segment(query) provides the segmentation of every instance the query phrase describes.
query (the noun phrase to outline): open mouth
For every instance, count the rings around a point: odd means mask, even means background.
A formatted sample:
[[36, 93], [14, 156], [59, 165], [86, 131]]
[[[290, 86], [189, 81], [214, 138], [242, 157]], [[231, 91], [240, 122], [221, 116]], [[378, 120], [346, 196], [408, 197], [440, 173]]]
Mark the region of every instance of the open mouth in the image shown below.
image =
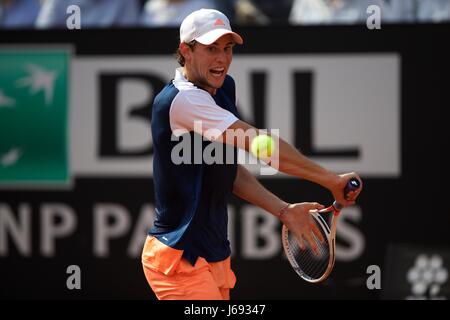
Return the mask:
[[224, 68], [213, 68], [215, 69], [210, 69], [210, 73], [215, 77], [220, 77], [224, 74], [225, 70]]

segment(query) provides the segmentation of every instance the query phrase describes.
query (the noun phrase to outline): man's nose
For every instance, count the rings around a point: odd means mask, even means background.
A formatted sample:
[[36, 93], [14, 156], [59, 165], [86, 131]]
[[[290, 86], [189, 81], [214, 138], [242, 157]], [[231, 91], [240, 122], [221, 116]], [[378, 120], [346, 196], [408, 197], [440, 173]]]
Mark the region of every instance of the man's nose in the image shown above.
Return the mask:
[[217, 62], [224, 63], [227, 61], [227, 54], [225, 52], [221, 51], [222, 52], [218, 53], [216, 58]]

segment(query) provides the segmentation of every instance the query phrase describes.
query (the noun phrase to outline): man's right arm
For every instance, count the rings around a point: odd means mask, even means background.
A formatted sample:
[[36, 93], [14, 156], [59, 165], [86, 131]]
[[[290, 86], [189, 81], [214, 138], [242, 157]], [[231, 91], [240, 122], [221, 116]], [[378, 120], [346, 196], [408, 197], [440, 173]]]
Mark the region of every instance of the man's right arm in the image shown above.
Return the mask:
[[[351, 177], [355, 177], [361, 180], [357, 174], [353, 173], [338, 175], [326, 169], [309, 159], [292, 146], [282, 139], [277, 137], [278, 143], [278, 149], [276, 153], [279, 158], [276, 164], [275, 168], [282, 172], [316, 183], [326, 188], [331, 191], [335, 199], [340, 203], [345, 206], [353, 204], [361, 189], [356, 192], [351, 192], [348, 196], [348, 201], [344, 196], [343, 191], [348, 181]], [[238, 120], [228, 127], [221, 137], [223, 142], [231, 144], [239, 148], [249, 152], [251, 141], [245, 138], [246, 132], [253, 129], [258, 135], [259, 129], [255, 128], [244, 121]], [[227, 138], [227, 131], [229, 134], [232, 129], [233, 139]]]
[[[249, 151], [251, 142], [248, 136], [255, 136], [259, 133], [258, 129], [239, 119], [230, 112], [216, 105], [211, 96], [203, 90], [196, 89], [196, 90], [181, 91], [175, 98], [169, 111], [171, 128], [176, 131], [175, 129], [180, 128], [200, 134], [210, 140], [221, 140], [244, 150]], [[314, 182], [326, 188], [332, 192], [335, 199], [344, 206], [352, 205], [361, 189], [348, 195], [349, 200], [345, 199], [343, 191], [349, 179], [353, 177], [360, 179], [356, 174], [337, 175], [327, 170], [309, 159], [303, 155], [296, 149], [280, 138], [276, 136], [277, 146], [274, 156], [275, 160], [268, 164], [276, 169], [291, 175]], [[231, 135], [231, 139], [227, 139], [227, 130]], [[196, 121], [202, 124], [196, 128]]]

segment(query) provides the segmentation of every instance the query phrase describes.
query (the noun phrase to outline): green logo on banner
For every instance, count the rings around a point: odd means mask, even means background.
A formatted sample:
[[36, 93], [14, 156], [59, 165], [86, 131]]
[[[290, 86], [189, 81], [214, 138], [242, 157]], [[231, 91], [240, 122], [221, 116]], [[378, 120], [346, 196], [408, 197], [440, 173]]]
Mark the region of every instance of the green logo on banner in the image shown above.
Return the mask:
[[65, 184], [69, 182], [68, 150], [68, 129], [67, 125], [68, 105], [68, 78], [69, 52], [65, 50], [32, 50], [0, 49], [0, 185], [8, 186], [17, 185], [56, 184]]

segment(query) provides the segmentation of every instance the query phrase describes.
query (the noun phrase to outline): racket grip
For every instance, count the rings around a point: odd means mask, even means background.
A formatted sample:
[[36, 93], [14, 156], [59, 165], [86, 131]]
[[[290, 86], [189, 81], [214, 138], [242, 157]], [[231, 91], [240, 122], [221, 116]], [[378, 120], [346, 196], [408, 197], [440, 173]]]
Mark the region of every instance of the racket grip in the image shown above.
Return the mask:
[[348, 182], [344, 190], [344, 196], [347, 198], [349, 192], [358, 190], [360, 188], [360, 184], [361, 185], [359, 180], [355, 178], [351, 178]]
[[[349, 192], [358, 190], [360, 188], [361, 184], [359, 180], [355, 178], [351, 178], [347, 183], [346, 187], [344, 189], [344, 197], [347, 198]], [[334, 207], [336, 211], [338, 211], [342, 210], [343, 206], [339, 203], [336, 201], [334, 201], [333, 206]]]

